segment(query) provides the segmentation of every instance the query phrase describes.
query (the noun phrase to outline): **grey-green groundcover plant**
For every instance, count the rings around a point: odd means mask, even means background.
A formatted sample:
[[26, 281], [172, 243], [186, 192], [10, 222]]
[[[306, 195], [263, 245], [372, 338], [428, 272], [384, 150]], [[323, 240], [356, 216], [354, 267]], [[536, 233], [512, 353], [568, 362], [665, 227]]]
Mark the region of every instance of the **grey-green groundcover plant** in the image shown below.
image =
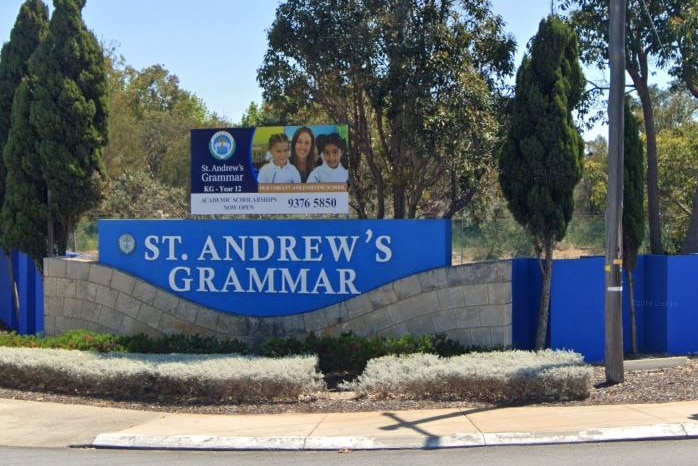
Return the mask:
[[[311, 401], [327, 390], [315, 355], [276, 358], [224, 355], [103, 353], [68, 350], [0, 347], [0, 383], [3, 387], [121, 399], [166, 402], [208, 403], [243, 403]], [[475, 353], [446, 358], [428, 354], [383, 357], [371, 360], [360, 378], [339, 387], [368, 397], [381, 398], [451, 400], [477, 402], [510, 403], [582, 399], [589, 396], [592, 370], [578, 353], [546, 350], [538, 352], [510, 351]]]
[[496, 403], [518, 403], [585, 399], [589, 396], [593, 369], [585, 364], [581, 355], [573, 352], [545, 350], [540, 352], [517, 351], [474, 353], [446, 358], [439, 358], [431, 354], [414, 354], [399, 356], [387, 356], [371, 360], [362, 374], [356, 381], [344, 386], [363, 394], [379, 398], [450, 400], [469, 400]]

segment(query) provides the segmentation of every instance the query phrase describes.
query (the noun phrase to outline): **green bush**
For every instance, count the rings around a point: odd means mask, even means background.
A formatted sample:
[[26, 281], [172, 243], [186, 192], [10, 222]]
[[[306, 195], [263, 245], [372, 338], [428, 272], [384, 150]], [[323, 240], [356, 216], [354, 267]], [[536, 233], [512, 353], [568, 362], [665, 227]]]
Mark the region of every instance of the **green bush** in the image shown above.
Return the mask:
[[458, 342], [449, 338], [444, 334], [434, 334], [419, 336], [408, 334], [398, 337], [387, 338], [382, 336], [360, 337], [352, 332], [347, 332], [335, 337], [318, 337], [312, 332], [304, 341], [294, 337], [286, 338], [273, 338], [266, 341], [260, 348], [260, 355], [267, 357], [280, 357], [294, 355], [314, 354], [318, 356], [320, 369], [323, 374], [333, 377], [338, 377], [348, 380], [352, 380], [362, 373], [369, 360], [386, 355], [396, 355], [418, 353], [429, 353], [443, 357], [463, 354], [470, 351]]
[[157, 353], [164, 354], [172, 353], [207, 354], [227, 354], [232, 353], [245, 355], [250, 353], [249, 348], [245, 343], [238, 340], [221, 340], [208, 336], [175, 334], [154, 338], [144, 334], [132, 336], [119, 336], [98, 333], [82, 330], [75, 330], [53, 337], [48, 337], [28, 335], [24, 336], [13, 332], [0, 334], [0, 346], [9, 347], [26, 347], [92, 351], [101, 353], [114, 352], [142, 353], [147, 354]]
[[19, 335], [15, 332], [0, 334], [0, 346], [11, 347], [23, 347], [91, 351], [102, 352], [121, 351], [124, 349], [119, 346], [116, 336], [105, 334], [101, 334], [83, 330], [75, 330], [53, 337], [48, 337], [29, 335]]
[[171, 353], [190, 354], [223, 354], [234, 353], [244, 355], [250, 354], [248, 345], [238, 340], [220, 340], [212, 336], [189, 335], [179, 334], [166, 335], [158, 338], [153, 338], [145, 334], [140, 334], [133, 336], [123, 336], [117, 337], [120, 346], [125, 351], [131, 353], [154, 353], [167, 354]]

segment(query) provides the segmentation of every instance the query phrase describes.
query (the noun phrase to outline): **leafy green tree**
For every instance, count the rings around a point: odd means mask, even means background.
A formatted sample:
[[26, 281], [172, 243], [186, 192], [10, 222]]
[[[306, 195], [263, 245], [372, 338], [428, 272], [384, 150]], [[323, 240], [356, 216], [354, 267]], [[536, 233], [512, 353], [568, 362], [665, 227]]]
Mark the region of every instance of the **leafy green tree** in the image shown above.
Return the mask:
[[[664, 20], [658, 25], [657, 40], [655, 44], [655, 49], [662, 60], [661, 64], [668, 64], [670, 74], [685, 85], [686, 89], [698, 100], [698, 5], [694, 2], [688, 2], [676, 0], [668, 0], [662, 3], [666, 10]], [[693, 195], [689, 225], [685, 240], [682, 245], [681, 252], [685, 254], [698, 252], [698, 183]]]
[[629, 286], [632, 353], [638, 353], [636, 316], [634, 297], [634, 284], [633, 273], [636, 267], [638, 254], [645, 235], [644, 186], [644, 154], [643, 145], [640, 137], [639, 124], [631, 109], [629, 99], [626, 99], [625, 105], [624, 142], [624, 180], [622, 222], [623, 267], [626, 271]]
[[691, 220], [694, 194], [698, 188], [698, 124], [689, 121], [674, 129], [662, 131], [658, 136], [657, 140], [660, 156], [658, 160], [659, 176], [659, 185], [662, 196], [661, 209], [662, 215], [666, 220], [663, 225], [664, 245], [669, 254], [678, 254], [686, 241]]
[[415, 217], [437, 205], [441, 215], [450, 217], [472, 201], [495, 164], [493, 155], [500, 129], [498, 84], [512, 71], [513, 40], [504, 34], [502, 19], [491, 12], [489, 2], [470, 0], [438, 0], [422, 2], [356, 0], [348, 2], [328, 2], [321, 0], [287, 0], [278, 7], [275, 20], [268, 34], [269, 46], [258, 75], [265, 101], [272, 104], [279, 115], [297, 116], [305, 109], [319, 107], [332, 121], [349, 124], [352, 149], [347, 156], [351, 175], [352, 207], [359, 217]]
[[22, 5], [10, 35], [10, 40], [2, 46], [0, 53], [0, 206], [5, 198], [5, 178], [7, 170], [1, 156], [10, 132], [12, 105], [15, 93], [20, 84], [22, 79], [28, 73], [28, 62], [31, 55], [46, 36], [48, 28], [48, 7], [40, 0], [26, 0]]
[[595, 140], [586, 142], [586, 153], [583, 162], [583, 175], [582, 179], [576, 188], [575, 203], [575, 212], [598, 216], [604, 214], [606, 207], [608, 168], [608, 144], [606, 140], [603, 136], [598, 136]]
[[[693, 122], [698, 112], [698, 99], [694, 98], [682, 83], [675, 83], [666, 89], [662, 89], [656, 86], [652, 86], [650, 90], [654, 107], [655, 124], [658, 135], [664, 131], [676, 129], [687, 123]], [[641, 119], [641, 113], [635, 117]]]
[[[650, 90], [650, 79], [654, 72], [651, 61], [652, 57], [659, 58], [657, 32], [656, 25], [665, 22], [667, 13], [665, 0], [629, 0], [626, 13], [626, 63], [625, 67], [639, 96], [643, 111], [647, 152], [647, 172], [648, 212], [650, 228], [650, 249], [653, 254], [663, 254], [659, 183], [658, 167], [657, 136], [654, 114], [654, 107]], [[560, 0], [561, 9], [568, 12], [571, 23], [579, 35], [582, 62], [602, 68], [608, 67], [609, 0]]]
[[97, 211], [100, 217], [113, 218], [137, 218], [141, 219], [156, 218], [186, 218], [190, 212], [186, 188], [167, 186], [153, 178], [150, 174], [144, 171], [128, 171], [111, 181], [104, 198]]
[[139, 71], [127, 65], [124, 59], [111, 50], [107, 55], [109, 126], [110, 143], [104, 150], [104, 162], [109, 176], [115, 178], [129, 171], [141, 170], [145, 166], [152, 177], [170, 186], [188, 186], [190, 182], [190, 132], [191, 128], [230, 126], [228, 122], [209, 112], [199, 97], [181, 88], [178, 77], [172, 74], [161, 65], [153, 65]]
[[107, 141], [107, 128], [108, 120], [106, 102], [107, 84], [103, 52], [95, 37], [85, 26], [81, 12], [86, 0], [54, 0], [55, 9], [50, 19], [48, 35], [29, 60], [29, 71], [32, 77], [32, 97], [29, 120], [38, 138], [39, 169], [46, 185], [46, 202], [48, 217], [48, 236], [49, 253], [65, 254], [69, 234], [84, 212], [99, 204], [104, 179], [101, 152]]
[[582, 98], [585, 80], [579, 61], [576, 35], [559, 17], [549, 16], [540, 23], [538, 31], [517, 73], [516, 88], [510, 128], [500, 161], [500, 184], [512, 215], [530, 233], [539, 256], [544, 256], [543, 283], [535, 345], [536, 349], [545, 348], [548, 324], [554, 243], [563, 240], [573, 213], [573, 192], [582, 175], [583, 141], [573, 121], [572, 111]]

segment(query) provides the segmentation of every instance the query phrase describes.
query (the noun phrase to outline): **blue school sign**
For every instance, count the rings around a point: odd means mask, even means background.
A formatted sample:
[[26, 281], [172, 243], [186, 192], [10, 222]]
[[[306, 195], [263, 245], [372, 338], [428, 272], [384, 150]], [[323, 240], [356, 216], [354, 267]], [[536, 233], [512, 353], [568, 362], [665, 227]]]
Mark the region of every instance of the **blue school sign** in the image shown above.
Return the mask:
[[100, 220], [99, 225], [99, 252], [100, 262], [141, 278], [157, 286], [196, 303], [227, 313], [261, 317], [282, 316], [307, 312], [341, 302], [401, 278], [427, 270], [448, 266], [451, 262], [451, 226], [449, 221], [425, 220], [260, 221], [230, 220], [213, 221], [179, 220]]

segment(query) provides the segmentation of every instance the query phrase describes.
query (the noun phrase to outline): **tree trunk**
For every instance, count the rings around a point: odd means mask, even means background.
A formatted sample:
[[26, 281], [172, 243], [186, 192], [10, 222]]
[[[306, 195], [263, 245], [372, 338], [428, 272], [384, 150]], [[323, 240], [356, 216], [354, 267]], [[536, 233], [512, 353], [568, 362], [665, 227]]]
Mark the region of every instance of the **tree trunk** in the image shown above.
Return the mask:
[[47, 230], [47, 257], [53, 257], [54, 237], [54, 225], [51, 208], [52, 208], [51, 190], [48, 187], [47, 192], [47, 209], [48, 213]]
[[633, 355], [638, 355], [637, 327], [636, 310], [635, 306], [634, 291], [634, 282], [633, 271], [629, 269], [626, 269], [628, 283], [630, 314], [631, 340], [631, 350]]
[[694, 195], [693, 204], [691, 212], [690, 221], [688, 232], [681, 249], [681, 254], [689, 254], [698, 252], [698, 184]]
[[549, 317], [549, 311], [552, 277], [553, 253], [553, 237], [545, 238], [544, 251], [544, 257], [543, 280], [541, 298], [539, 311], [537, 331], [534, 350], [543, 350], [546, 346]]
[[405, 187], [402, 185], [395, 185], [393, 188], [393, 218], [398, 219], [404, 219], [406, 214], [406, 198]]

